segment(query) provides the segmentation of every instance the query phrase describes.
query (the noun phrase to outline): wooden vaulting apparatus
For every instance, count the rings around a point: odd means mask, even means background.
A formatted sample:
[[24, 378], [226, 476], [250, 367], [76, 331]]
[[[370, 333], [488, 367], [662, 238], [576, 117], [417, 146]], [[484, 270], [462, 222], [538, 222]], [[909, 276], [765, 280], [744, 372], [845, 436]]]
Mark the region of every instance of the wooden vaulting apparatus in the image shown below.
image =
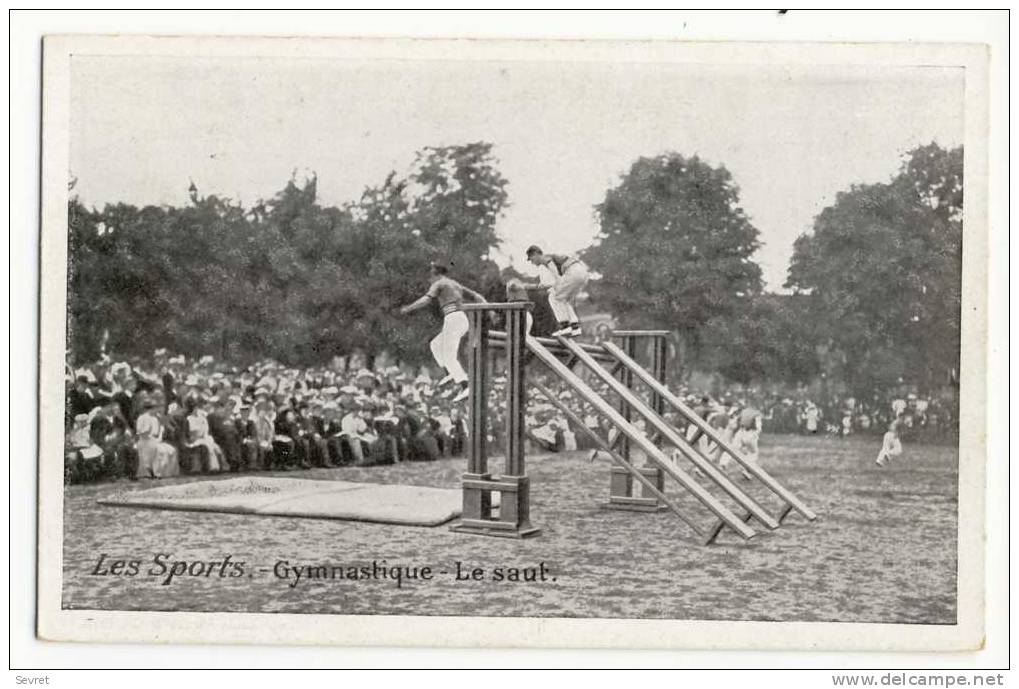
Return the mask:
[[[530, 521], [530, 485], [526, 470], [524, 446], [527, 387], [533, 388], [561, 412], [575, 430], [583, 434], [613, 461], [607, 508], [646, 511], [670, 510], [686, 524], [702, 543], [712, 544], [726, 527], [746, 540], [758, 534], [758, 527], [774, 531], [793, 510], [812, 522], [817, 515], [765, 470], [741, 455], [726, 438], [670, 391], [666, 385], [667, 331], [614, 331], [613, 340], [598, 344], [582, 343], [566, 338], [533, 337], [526, 334], [526, 315], [533, 305], [527, 302], [464, 305], [469, 317], [469, 454], [467, 471], [463, 476], [463, 515], [452, 531], [515, 538], [533, 536], [540, 532]], [[489, 357], [499, 352], [505, 356], [505, 465], [502, 473], [495, 477], [488, 468]], [[774, 513], [738, 486], [698, 448], [698, 439], [703, 435], [781, 501]], [[526, 376], [529, 362], [540, 363], [613, 428], [606, 438], [584, 424], [578, 413], [535, 378]], [[667, 492], [666, 483], [676, 483], [715, 517], [707, 526]], [[573, 369], [579, 365], [611, 391], [618, 401], [615, 405], [592, 388]], [[690, 439], [665, 418], [667, 408], [696, 430]], [[487, 313], [502, 313], [506, 323], [505, 331], [489, 330]], [[650, 371], [637, 362], [638, 343], [646, 343], [650, 353]], [[670, 447], [696, 471], [692, 474], [671, 459], [664, 447]], [[636, 382], [649, 389], [649, 404], [634, 393]], [[646, 461], [639, 468], [631, 458], [633, 448], [640, 450]], [[499, 506], [493, 506], [492, 493], [500, 493]], [[635, 425], [638, 418], [649, 433]]]

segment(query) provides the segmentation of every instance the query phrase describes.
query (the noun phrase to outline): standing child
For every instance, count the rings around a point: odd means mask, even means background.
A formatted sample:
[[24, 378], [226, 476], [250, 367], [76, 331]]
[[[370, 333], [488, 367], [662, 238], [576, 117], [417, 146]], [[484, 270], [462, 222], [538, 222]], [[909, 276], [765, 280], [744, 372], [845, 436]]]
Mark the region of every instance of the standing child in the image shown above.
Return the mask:
[[888, 430], [884, 435], [881, 449], [876, 460], [877, 466], [883, 466], [891, 459], [902, 455], [902, 448], [901, 441], [898, 434], [899, 424], [897, 420], [891, 422]]

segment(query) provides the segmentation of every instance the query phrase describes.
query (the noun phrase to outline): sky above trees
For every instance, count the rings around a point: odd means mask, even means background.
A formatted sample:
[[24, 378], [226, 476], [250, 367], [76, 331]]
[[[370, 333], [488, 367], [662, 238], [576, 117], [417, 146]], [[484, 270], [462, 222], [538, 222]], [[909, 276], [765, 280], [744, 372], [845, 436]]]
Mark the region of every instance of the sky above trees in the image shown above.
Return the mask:
[[740, 191], [741, 204], [761, 237], [756, 256], [768, 290], [783, 287], [795, 239], [813, 226], [814, 217], [852, 184], [886, 182], [899, 170], [904, 152], [934, 140], [946, 149], [963, 143], [963, 70], [915, 67], [849, 68], [562, 63], [346, 62], [315, 60], [195, 59], [136, 57], [76, 57], [72, 59], [71, 172], [78, 180], [75, 192], [86, 206], [113, 203], [185, 205], [192, 178], [202, 192], [229, 197], [248, 206], [273, 195], [296, 168], [298, 176], [316, 174], [320, 202], [336, 206], [355, 199], [393, 170], [408, 175], [422, 147], [491, 141], [511, 204], [495, 228], [505, 242], [499, 262], [527, 270], [521, 254], [530, 243], [542, 243], [559, 252], [587, 247], [599, 228], [593, 209], [636, 158], [674, 151], [727, 167]]

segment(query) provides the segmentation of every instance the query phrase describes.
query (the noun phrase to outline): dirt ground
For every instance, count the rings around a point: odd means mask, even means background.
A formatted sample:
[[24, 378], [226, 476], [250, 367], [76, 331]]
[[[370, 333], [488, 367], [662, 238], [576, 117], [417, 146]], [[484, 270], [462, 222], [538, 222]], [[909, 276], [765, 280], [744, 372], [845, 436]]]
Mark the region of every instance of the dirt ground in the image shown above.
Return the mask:
[[[908, 444], [900, 461], [882, 469], [873, 464], [880, 440], [764, 436], [761, 463], [820, 515], [812, 524], [793, 513], [779, 530], [745, 541], [727, 531], [715, 546], [700, 546], [687, 526], [669, 512], [650, 514], [599, 509], [607, 496], [609, 460], [588, 461], [585, 453], [529, 457], [533, 523], [543, 529], [537, 537], [521, 541], [456, 534], [445, 526], [434, 528], [232, 514], [177, 512], [97, 505], [96, 500], [117, 491], [149, 488], [152, 482], [73, 486], [66, 488], [63, 606], [72, 609], [577, 617], [919, 623], [953, 624], [956, 620], [957, 448]], [[384, 467], [325, 469], [279, 474], [294, 477], [458, 487], [465, 459]], [[329, 578], [293, 580], [293, 567], [371, 567], [373, 560], [388, 567], [432, 568], [434, 578], [413, 580]], [[194, 565], [199, 576], [178, 575], [167, 582], [158, 562], [223, 563], [229, 555], [229, 565]], [[749, 490], [775, 512], [779, 502], [756, 485]], [[681, 499], [706, 527], [709, 513], [685, 496]], [[545, 581], [514, 582], [512, 567], [541, 579], [543, 562]], [[462, 572], [481, 568], [481, 580], [456, 580], [457, 562]], [[115, 560], [138, 561], [136, 575], [129, 564], [113, 575]]]

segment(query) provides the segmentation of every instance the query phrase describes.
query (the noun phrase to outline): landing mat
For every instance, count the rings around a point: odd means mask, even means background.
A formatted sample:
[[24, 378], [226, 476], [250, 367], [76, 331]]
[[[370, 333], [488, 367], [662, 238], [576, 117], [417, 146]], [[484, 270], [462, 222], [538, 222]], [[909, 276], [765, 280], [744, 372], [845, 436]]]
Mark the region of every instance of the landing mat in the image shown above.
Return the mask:
[[459, 489], [271, 477], [240, 477], [223, 480], [209, 480], [119, 493], [98, 501], [100, 504], [144, 508], [348, 520], [419, 526], [439, 526], [461, 515], [462, 493]]

